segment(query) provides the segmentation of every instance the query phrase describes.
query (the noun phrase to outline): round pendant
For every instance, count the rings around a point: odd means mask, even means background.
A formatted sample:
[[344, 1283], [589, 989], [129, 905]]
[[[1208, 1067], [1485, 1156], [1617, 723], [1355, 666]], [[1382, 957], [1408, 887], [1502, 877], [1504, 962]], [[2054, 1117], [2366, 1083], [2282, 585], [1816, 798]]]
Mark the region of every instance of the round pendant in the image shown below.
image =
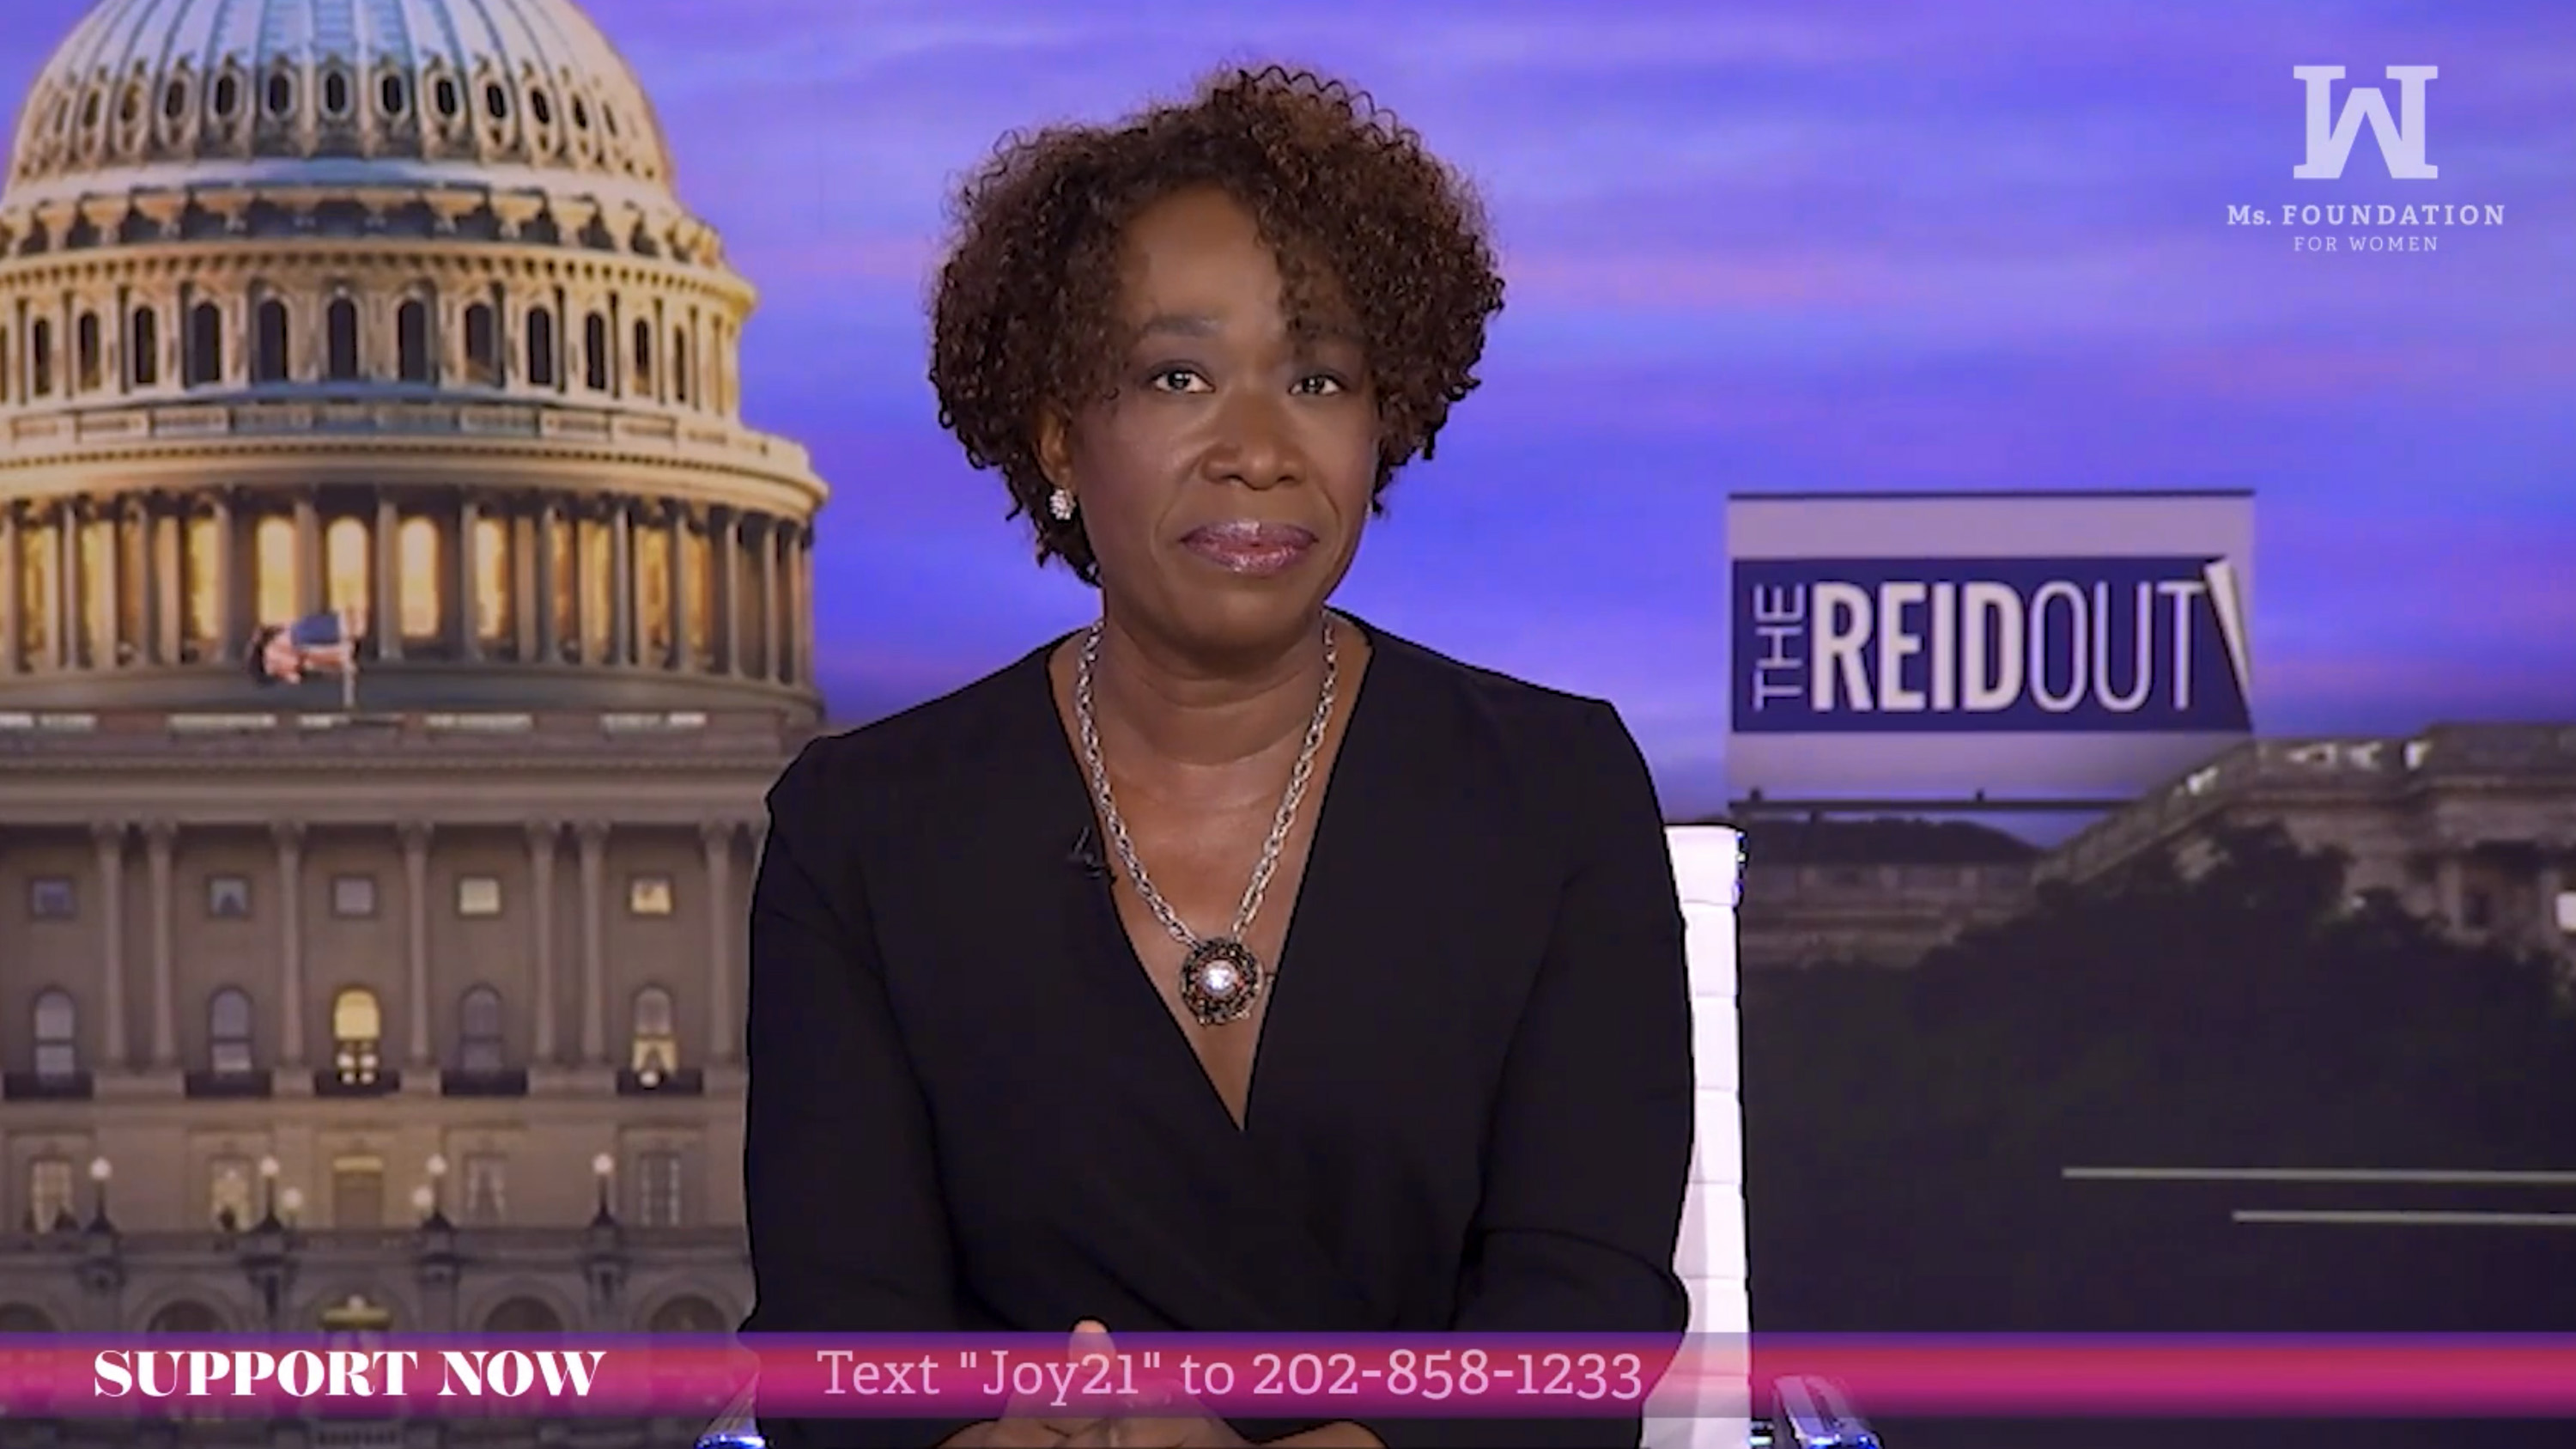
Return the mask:
[[1196, 944], [1183, 960], [1179, 974], [1180, 996], [1195, 1019], [1205, 1026], [1223, 1025], [1240, 1019], [1253, 1010], [1265, 983], [1265, 969], [1257, 957], [1241, 942], [1227, 937], [1211, 937]]

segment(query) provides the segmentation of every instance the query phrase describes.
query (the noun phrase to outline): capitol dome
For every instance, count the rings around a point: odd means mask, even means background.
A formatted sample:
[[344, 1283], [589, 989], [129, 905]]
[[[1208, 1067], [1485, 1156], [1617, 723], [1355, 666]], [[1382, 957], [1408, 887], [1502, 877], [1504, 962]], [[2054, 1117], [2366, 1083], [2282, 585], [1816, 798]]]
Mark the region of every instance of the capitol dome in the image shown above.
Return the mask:
[[825, 494], [802, 449], [742, 423], [737, 356], [755, 295], [674, 189], [669, 150], [649, 100], [611, 44], [570, 0], [104, 0], [66, 37], [29, 88], [0, 188], [0, 709], [212, 708], [282, 700], [240, 667], [256, 629], [331, 609], [362, 620], [364, 699], [376, 708], [817, 707], [809, 663], [811, 525]]

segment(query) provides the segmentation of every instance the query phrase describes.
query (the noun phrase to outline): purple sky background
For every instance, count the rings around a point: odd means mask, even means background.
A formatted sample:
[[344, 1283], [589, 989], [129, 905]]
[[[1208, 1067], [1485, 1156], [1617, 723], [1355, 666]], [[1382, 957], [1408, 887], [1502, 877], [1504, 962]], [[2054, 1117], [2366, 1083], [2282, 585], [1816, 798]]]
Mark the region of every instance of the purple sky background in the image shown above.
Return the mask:
[[[1618, 702], [1652, 755], [1675, 813], [1718, 807], [1726, 713], [1722, 505], [1730, 489], [2252, 488], [2258, 491], [2258, 724], [2269, 733], [2413, 729], [2433, 719], [2576, 718], [2576, 26], [2561, 0], [2449, 3], [1942, 0], [1939, 5], [1447, 0], [1252, 9], [1157, 0], [589, 0], [658, 103], [687, 201], [717, 226], [764, 301], [745, 343], [746, 412], [810, 446], [835, 495], [821, 526], [819, 666], [837, 713], [858, 719], [966, 681], [1090, 616], [1093, 596], [1059, 571], [1038, 572], [995, 478], [970, 472], [939, 428], [924, 376], [922, 298], [950, 181], [1013, 127], [1116, 116], [1224, 61], [1286, 59], [1334, 70], [1367, 87], [1485, 187], [1512, 285], [1477, 395], [1459, 410], [1438, 460], [1403, 477], [1342, 598], [1348, 608], [1466, 659]], [[2291, 66], [2325, 63], [2375, 85], [2388, 64], [2429, 64], [2430, 182], [2392, 183], [2365, 139], [2340, 183], [2296, 182], [2305, 98]], [[2502, 203], [2503, 229], [2446, 233], [2435, 255], [2294, 255], [2285, 228], [2229, 229], [2226, 205], [2316, 200]], [[10, 0], [0, 35], [0, 106], [7, 112], [85, 0]]]

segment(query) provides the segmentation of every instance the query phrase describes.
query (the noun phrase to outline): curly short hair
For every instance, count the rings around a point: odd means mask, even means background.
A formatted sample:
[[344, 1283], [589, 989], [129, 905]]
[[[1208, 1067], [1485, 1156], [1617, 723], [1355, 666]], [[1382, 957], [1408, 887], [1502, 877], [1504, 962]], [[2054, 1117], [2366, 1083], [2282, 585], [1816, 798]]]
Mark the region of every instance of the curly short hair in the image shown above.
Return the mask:
[[976, 469], [998, 469], [1010, 488], [1012, 517], [1026, 512], [1036, 523], [1038, 560], [1060, 559], [1085, 581], [1097, 584], [1097, 564], [1079, 520], [1055, 520], [1045, 505], [1052, 488], [1039, 463], [1036, 421], [1047, 408], [1069, 409], [1108, 397], [1125, 339], [1116, 316], [1121, 244], [1129, 221], [1153, 203], [1178, 191], [1213, 185], [1244, 205], [1279, 258], [1292, 326], [1312, 325], [1321, 281], [1334, 283], [1359, 330], [1382, 423], [1377, 495], [1413, 456], [1428, 457], [1453, 405], [1473, 391], [1489, 319], [1503, 307], [1503, 288], [1480, 200], [1465, 180], [1425, 150], [1418, 136], [1346, 83], [1278, 67], [1226, 70], [1203, 83], [1190, 103], [1156, 106], [1115, 127], [1063, 127], [1005, 137], [992, 157], [962, 184], [953, 203], [954, 236], [932, 300], [931, 376], [942, 418]]

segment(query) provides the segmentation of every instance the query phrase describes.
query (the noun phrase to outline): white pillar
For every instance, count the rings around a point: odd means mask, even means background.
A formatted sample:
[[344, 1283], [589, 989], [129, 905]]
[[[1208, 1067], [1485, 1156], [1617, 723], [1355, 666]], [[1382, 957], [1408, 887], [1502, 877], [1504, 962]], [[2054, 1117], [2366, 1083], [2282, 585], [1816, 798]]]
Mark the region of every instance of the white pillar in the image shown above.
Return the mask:
[[556, 821], [530, 821], [525, 828], [529, 852], [533, 976], [536, 1001], [534, 1060], [550, 1065], [558, 1060], [557, 998], [558, 992], [554, 929], [555, 871], [562, 826]]
[[588, 821], [576, 826], [580, 877], [582, 978], [581, 1059], [586, 1067], [607, 1064], [603, 931], [605, 856], [608, 828], [604, 822]]
[[286, 1070], [300, 1069], [304, 1065], [306, 1040], [303, 1014], [305, 998], [301, 895], [303, 824], [294, 820], [273, 823], [271, 829], [277, 852], [280, 948], [281, 954], [279, 1063]]
[[405, 876], [408, 1048], [408, 1068], [424, 1072], [433, 1066], [428, 931], [428, 868], [432, 829], [426, 822], [411, 821], [398, 826]]
[[170, 821], [152, 821], [144, 826], [149, 897], [153, 1017], [153, 1059], [156, 1066], [168, 1067], [177, 1063], [173, 899], [173, 860], [176, 826]]
[[128, 827], [124, 822], [99, 822], [91, 824], [95, 852], [100, 933], [99, 942], [102, 977], [102, 1004], [105, 1016], [104, 1057], [111, 1068], [121, 1070], [133, 1066], [128, 1038], [124, 930], [124, 850]]

